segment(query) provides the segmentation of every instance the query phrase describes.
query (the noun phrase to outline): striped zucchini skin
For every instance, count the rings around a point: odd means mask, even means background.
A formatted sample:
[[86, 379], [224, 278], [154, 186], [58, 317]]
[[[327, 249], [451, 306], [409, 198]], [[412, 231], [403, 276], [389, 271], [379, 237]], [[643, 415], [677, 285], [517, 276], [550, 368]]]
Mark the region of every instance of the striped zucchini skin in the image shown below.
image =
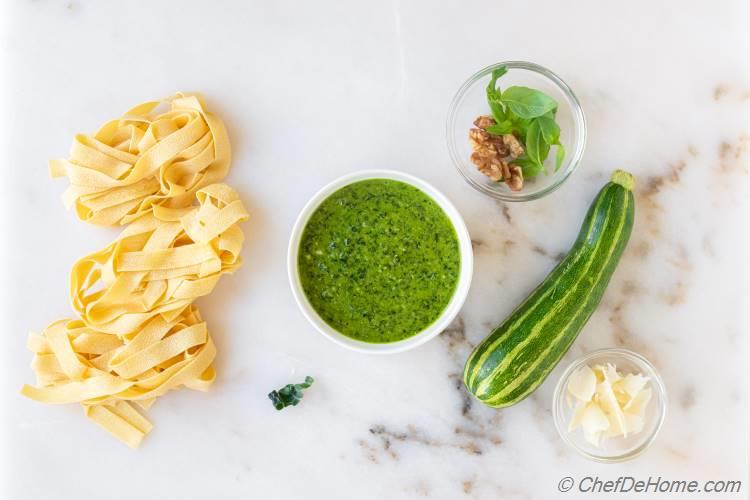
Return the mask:
[[512, 312], [510, 316], [474, 349], [465, 364], [464, 383], [470, 393], [486, 405], [498, 408], [513, 405], [528, 396], [541, 384], [567, 351], [598, 305], [630, 237], [634, 218], [633, 176], [618, 169], [598, 194], [588, 211], [577, 239], [566, 256], [534, 291]]

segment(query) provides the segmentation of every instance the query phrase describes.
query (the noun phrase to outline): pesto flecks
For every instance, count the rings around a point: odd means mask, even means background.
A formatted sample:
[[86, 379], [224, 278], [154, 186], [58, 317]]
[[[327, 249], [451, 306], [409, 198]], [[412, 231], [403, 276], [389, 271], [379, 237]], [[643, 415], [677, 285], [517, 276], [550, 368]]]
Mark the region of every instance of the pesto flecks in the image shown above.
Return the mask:
[[357, 182], [344, 187], [325, 199], [311, 216], [302, 235], [298, 257], [298, 267], [302, 287], [312, 306], [326, 323], [346, 336], [369, 343], [389, 343], [405, 339], [418, 333], [436, 321], [448, 304], [456, 288], [460, 272], [460, 255], [457, 234], [450, 220], [437, 203], [419, 189], [403, 182], [385, 179], [371, 179]]

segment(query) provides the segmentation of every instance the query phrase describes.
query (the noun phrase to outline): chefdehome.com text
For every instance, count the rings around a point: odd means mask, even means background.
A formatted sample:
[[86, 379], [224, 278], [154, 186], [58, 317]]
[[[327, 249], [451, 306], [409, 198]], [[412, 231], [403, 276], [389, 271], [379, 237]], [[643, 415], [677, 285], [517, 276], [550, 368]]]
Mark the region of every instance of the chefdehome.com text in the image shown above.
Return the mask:
[[742, 480], [708, 480], [704, 481], [690, 480], [670, 480], [659, 476], [640, 479], [630, 476], [621, 476], [614, 479], [602, 479], [597, 476], [586, 476], [576, 481], [573, 477], [565, 476], [558, 483], [559, 492], [598, 493], [740, 493], [742, 489]]

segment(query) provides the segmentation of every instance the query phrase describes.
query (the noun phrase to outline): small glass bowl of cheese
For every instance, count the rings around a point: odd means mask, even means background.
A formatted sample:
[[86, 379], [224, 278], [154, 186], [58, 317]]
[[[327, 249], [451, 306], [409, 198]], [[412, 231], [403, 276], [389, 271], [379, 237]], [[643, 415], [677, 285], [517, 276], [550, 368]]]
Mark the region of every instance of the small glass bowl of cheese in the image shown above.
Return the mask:
[[653, 365], [641, 355], [625, 349], [613, 348], [594, 351], [576, 360], [565, 370], [556, 387], [553, 400], [553, 414], [555, 425], [563, 441], [587, 458], [598, 462], [613, 463], [632, 459], [644, 452], [655, 439], [665, 419], [667, 403], [665, 387]]

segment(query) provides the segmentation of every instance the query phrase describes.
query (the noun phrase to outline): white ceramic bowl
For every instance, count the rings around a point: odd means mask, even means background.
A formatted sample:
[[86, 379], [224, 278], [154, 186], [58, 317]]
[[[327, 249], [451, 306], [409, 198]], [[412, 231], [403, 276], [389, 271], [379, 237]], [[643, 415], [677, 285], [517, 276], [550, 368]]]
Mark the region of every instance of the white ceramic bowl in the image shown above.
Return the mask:
[[[292, 293], [303, 314], [314, 327], [327, 338], [340, 345], [357, 351], [378, 354], [389, 354], [405, 351], [416, 347], [435, 337], [445, 329], [458, 313], [464, 302], [469, 290], [473, 269], [473, 254], [470, 236], [461, 215], [451, 202], [440, 192], [430, 184], [416, 177], [401, 172], [388, 170], [364, 170], [341, 177], [328, 184], [315, 194], [305, 206], [298, 217], [292, 231], [288, 249], [287, 267]], [[449, 303], [439, 318], [424, 330], [406, 339], [397, 342], [378, 344], [362, 342], [344, 335], [333, 328], [320, 317], [308, 300], [301, 285], [298, 270], [298, 254], [302, 233], [311, 215], [324, 200], [336, 191], [347, 185], [366, 179], [390, 179], [404, 182], [421, 190], [439, 205], [453, 224], [458, 238], [461, 261], [459, 279], [454, 293]]]

